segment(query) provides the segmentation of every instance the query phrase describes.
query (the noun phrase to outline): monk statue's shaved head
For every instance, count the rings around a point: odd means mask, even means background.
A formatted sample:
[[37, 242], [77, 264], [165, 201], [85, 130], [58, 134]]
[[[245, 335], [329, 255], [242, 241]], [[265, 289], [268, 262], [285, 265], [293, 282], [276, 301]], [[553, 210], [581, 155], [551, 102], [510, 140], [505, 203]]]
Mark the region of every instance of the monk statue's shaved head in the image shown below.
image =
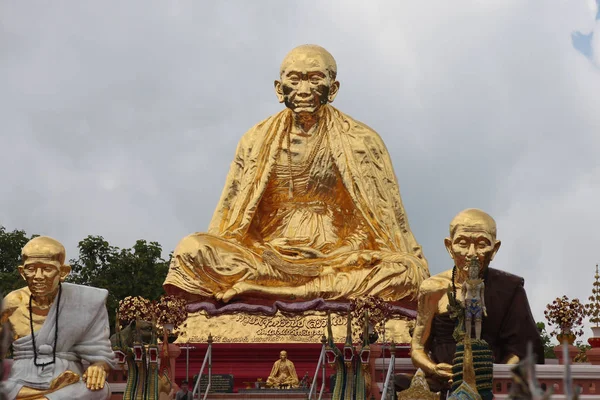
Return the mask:
[[496, 240], [496, 233], [497, 233], [495, 220], [490, 215], [479, 209], [471, 208], [462, 211], [453, 218], [450, 224], [450, 237], [453, 237], [459, 227], [482, 230], [488, 233]]
[[36, 262], [44, 262], [54, 264], [59, 267], [64, 264], [66, 257], [66, 252], [64, 247], [60, 242], [50, 237], [44, 236], [40, 236], [30, 240], [22, 249], [22, 260], [24, 265]]
[[327, 50], [320, 46], [310, 44], [306, 44], [297, 47], [290, 51], [285, 57], [280, 66], [280, 73], [282, 76], [289, 66], [300, 60], [304, 60], [306, 62], [312, 62], [317, 66], [320, 62], [320, 61], [324, 63], [331, 79], [335, 81], [337, 74], [337, 65], [335, 59]]

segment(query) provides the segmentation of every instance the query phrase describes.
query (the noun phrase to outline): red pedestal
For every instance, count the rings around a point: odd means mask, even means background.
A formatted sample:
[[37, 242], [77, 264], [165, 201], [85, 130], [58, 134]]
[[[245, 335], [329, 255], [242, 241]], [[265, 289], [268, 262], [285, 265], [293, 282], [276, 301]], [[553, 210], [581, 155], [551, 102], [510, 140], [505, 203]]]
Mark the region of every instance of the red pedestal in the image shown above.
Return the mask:
[[[234, 391], [246, 387], [245, 382], [254, 382], [259, 378], [266, 382], [274, 363], [279, 357], [280, 350], [286, 350], [289, 358], [294, 364], [300, 381], [307, 371], [312, 380], [321, 350], [321, 344], [233, 344], [213, 343], [212, 352], [212, 374], [232, 374], [234, 378]], [[195, 348], [189, 350], [189, 380], [191, 386], [193, 376], [198, 374], [204, 360], [208, 345], [204, 343], [186, 343], [181, 346], [191, 346]], [[186, 352], [184, 349], [176, 360], [175, 371], [176, 383], [178, 384], [186, 378]], [[328, 377], [335, 372], [328, 366], [327, 371]], [[207, 366], [202, 374], [208, 374]]]
[[[261, 378], [265, 382], [270, 374], [273, 364], [279, 358], [280, 350], [286, 350], [289, 358], [294, 364], [300, 381], [307, 371], [311, 381], [314, 375], [321, 349], [321, 343], [309, 344], [300, 343], [288, 344], [272, 344], [268, 343], [238, 344], [214, 343], [212, 350], [212, 374], [232, 374], [234, 378], [234, 391], [245, 388], [244, 382], [256, 382], [257, 378]], [[191, 386], [193, 377], [198, 374], [202, 365], [208, 345], [204, 343], [182, 343], [181, 346], [190, 346], [195, 348], [189, 350], [189, 380]], [[179, 385], [186, 377], [186, 350], [182, 350], [175, 363], [175, 382]], [[335, 373], [334, 369], [327, 364], [326, 375], [326, 386], [328, 391], [330, 376]], [[407, 357], [407, 350], [398, 349], [396, 353], [397, 357]], [[320, 370], [317, 384], [320, 389], [322, 374]], [[207, 374], [209, 370], [205, 369], [202, 374]], [[379, 354], [372, 354], [373, 359]], [[341, 349], [341, 344], [337, 346]]]
[[[568, 354], [570, 362], [570, 364], [572, 364], [575, 357], [580, 351], [578, 347], [569, 344], [568, 347]], [[557, 358], [559, 362], [559, 364], [564, 364], [563, 351], [563, 345], [559, 345], [559, 346], [554, 347], [554, 351]]]

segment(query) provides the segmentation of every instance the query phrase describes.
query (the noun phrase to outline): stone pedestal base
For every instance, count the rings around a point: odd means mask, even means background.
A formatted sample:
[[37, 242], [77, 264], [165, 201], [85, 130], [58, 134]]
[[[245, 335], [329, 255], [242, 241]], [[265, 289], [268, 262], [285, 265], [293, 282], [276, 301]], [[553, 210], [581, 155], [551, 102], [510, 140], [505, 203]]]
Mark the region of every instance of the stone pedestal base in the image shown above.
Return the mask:
[[586, 351], [587, 360], [593, 365], [600, 365], [600, 347], [595, 347], [597, 348], [593, 348]]
[[[580, 351], [579, 348], [573, 345], [569, 344], [568, 346], [567, 344], [568, 350], [569, 361], [572, 365], [574, 359]], [[564, 364], [563, 351], [563, 345], [560, 345], [553, 348], [556, 356], [558, 360], [560, 365]]]
[[[206, 342], [209, 332], [216, 343], [305, 343], [320, 344], [321, 338], [326, 333], [327, 317], [325, 312], [315, 311], [300, 313], [295, 316], [278, 312], [273, 315], [253, 315], [241, 312], [234, 315], [222, 315], [210, 316], [204, 311], [188, 313], [187, 327], [183, 329], [175, 343], [185, 343], [190, 342], [199, 343]], [[410, 343], [409, 329], [414, 322], [408, 318], [402, 319], [396, 318], [387, 322], [385, 340], [389, 342], [402, 343]], [[347, 317], [344, 315], [332, 314], [332, 329], [335, 343], [345, 343]]]

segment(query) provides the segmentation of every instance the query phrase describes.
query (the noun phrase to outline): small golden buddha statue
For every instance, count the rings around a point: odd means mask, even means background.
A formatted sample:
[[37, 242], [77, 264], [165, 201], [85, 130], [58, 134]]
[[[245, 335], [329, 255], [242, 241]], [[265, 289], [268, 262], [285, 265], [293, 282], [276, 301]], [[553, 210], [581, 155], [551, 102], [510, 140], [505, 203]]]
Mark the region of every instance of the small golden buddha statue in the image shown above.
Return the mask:
[[175, 250], [164, 286], [167, 292], [200, 299], [213, 299], [224, 302], [248, 298], [268, 298], [282, 300], [309, 299], [349, 299], [364, 296], [376, 296], [389, 301], [415, 298], [420, 282], [429, 276], [427, 262], [409, 226], [389, 154], [379, 135], [369, 127], [334, 108], [330, 104], [338, 94], [337, 65], [332, 55], [320, 46], [304, 45], [293, 49], [281, 63], [280, 80], [274, 81], [277, 99], [287, 108], [254, 126], [241, 138], [221, 196], [207, 233], [194, 233], [181, 240]]
[[267, 387], [274, 388], [281, 388], [285, 387], [290, 388], [297, 388], [299, 385], [299, 380], [293, 362], [287, 358], [287, 353], [285, 350], [280, 352], [280, 359], [275, 362], [266, 383]]
[[[66, 256], [64, 247], [57, 240], [42, 236], [30, 240], [22, 250], [22, 264], [17, 269], [27, 283], [26, 287], [11, 292], [4, 298], [0, 326], [6, 322], [13, 333], [14, 360], [8, 379], [0, 383], [0, 391], [10, 399], [24, 400], [73, 399], [106, 400], [109, 394], [108, 388], [105, 384], [108, 371], [114, 366], [115, 358], [109, 339], [108, 315], [105, 304], [108, 294], [107, 290], [71, 284], [63, 282], [72, 269], [65, 262]], [[87, 361], [90, 365], [85, 371], [81, 361]]]

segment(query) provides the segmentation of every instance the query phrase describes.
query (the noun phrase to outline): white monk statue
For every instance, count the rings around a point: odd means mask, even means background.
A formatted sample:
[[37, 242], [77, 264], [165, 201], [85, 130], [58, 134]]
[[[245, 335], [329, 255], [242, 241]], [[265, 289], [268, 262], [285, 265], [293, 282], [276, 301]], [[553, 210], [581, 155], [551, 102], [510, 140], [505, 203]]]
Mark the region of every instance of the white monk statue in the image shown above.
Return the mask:
[[[22, 264], [17, 269], [28, 285], [10, 293], [4, 298], [0, 323], [7, 322], [13, 334], [13, 350], [14, 360], [8, 379], [0, 384], [0, 388], [8, 399], [27, 400], [65, 400], [69, 399], [106, 400], [110, 394], [106, 380], [107, 372], [114, 366], [115, 358], [109, 339], [109, 322], [105, 304], [108, 294], [106, 290], [67, 283], [63, 283], [72, 268], [64, 263], [66, 256], [64, 246], [50, 237], [36, 237], [27, 243], [22, 250]], [[85, 369], [83, 361], [90, 365]]]

